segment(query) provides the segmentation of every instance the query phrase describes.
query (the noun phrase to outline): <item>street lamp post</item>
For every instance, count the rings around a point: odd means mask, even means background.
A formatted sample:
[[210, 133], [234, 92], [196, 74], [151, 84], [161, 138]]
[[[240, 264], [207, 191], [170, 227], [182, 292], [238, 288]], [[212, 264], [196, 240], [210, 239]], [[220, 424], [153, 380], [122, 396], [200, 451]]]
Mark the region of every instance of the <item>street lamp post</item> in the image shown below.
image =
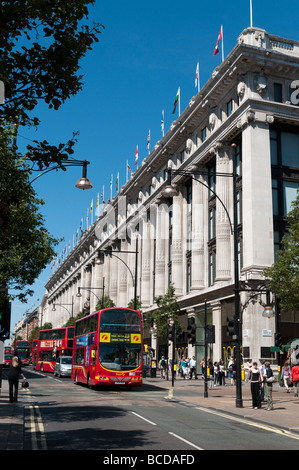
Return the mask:
[[[92, 188], [92, 184], [88, 178], [87, 180], [87, 166], [90, 162], [89, 163], [86, 159], [82, 161], [73, 159], [68, 159], [70, 160], [62, 160], [62, 166], [67, 167], [82, 166], [82, 177], [76, 182], [75, 186], [79, 189], [86, 190], [86, 189], [90, 189]], [[31, 184], [40, 177], [47, 173], [52, 171], [61, 169], [60, 165], [56, 165], [55, 167], [49, 168], [38, 175], [30, 181], [30, 185]]]
[[[108, 254], [114, 256], [122, 262], [127, 268], [130, 273], [134, 287], [134, 310], [138, 309], [137, 308], [137, 280], [138, 258], [138, 238], [136, 238], [136, 247], [135, 251], [133, 251], [115, 250], [115, 251], [107, 249], [100, 249], [98, 253], [98, 257], [95, 262], [98, 264], [103, 264], [104, 260], [101, 256], [102, 252], [104, 254]], [[115, 253], [131, 253], [135, 254], [135, 276], [133, 276], [133, 274], [131, 270], [127, 264], [122, 258], [118, 257]]]
[[56, 306], [61, 306], [70, 313], [68, 309], [64, 306], [70, 306], [72, 307], [71, 312], [71, 318], [73, 318], [73, 296], [72, 298], [72, 303], [70, 304], [59, 303], [57, 304], [58, 303], [53, 303], [52, 311], [56, 311]]
[[[238, 243], [238, 239], [237, 226], [238, 222], [237, 203], [237, 188], [236, 181], [237, 177], [236, 152], [236, 144], [233, 143], [231, 146], [233, 150], [233, 173], [214, 173], [215, 176], [232, 177], [233, 179], [233, 225], [229, 213], [223, 202], [215, 192], [207, 185], [193, 176], [200, 173], [198, 171], [186, 170], [176, 170], [172, 171], [171, 168], [168, 168], [168, 177], [166, 187], [162, 190], [162, 194], [166, 197], [173, 197], [177, 195], [177, 193], [171, 182], [172, 175], [181, 175], [188, 176], [208, 189], [212, 192], [221, 204], [227, 215], [230, 224], [231, 232], [233, 236], [234, 254], [234, 308], [235, 312], [234, 317], [234, 329], [235, 333], [234, 338], [236, 346], [236, 408], [243, 408], [242, 393], [241, 370], [240, 329], [240, 299], [239, 276]], [[201, 174], [208, 174], [208, 172], [201, 172]], [[207, 365], [207, 358], [205, 358], [205, 365]]]
[[102, 287], [90, 287], [90, 288], [78, 286], [78, 291], [76, 295], [77, 297], [81, 297], [82, 295], [80, 291], [83, 290], [87, 290], [97, 297], [98, 301], [100, 300], [98, 296], [91, 290], [94, 289], [98, 289], [102, 290], [102, 308], [104, 308], [104, 291], [105, 287], [104, 282], [105, 282], [105, 278], [103, 276], [103, 282]]

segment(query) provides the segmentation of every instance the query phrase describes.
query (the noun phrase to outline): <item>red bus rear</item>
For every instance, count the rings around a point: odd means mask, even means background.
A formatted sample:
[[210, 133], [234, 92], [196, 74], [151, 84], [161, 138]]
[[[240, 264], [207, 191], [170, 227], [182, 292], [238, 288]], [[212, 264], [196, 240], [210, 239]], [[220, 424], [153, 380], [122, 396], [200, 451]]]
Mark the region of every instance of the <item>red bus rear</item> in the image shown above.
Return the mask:
[[137, 311], [125, 308], [112, 308], [105, 309], [83, 318], [76, 322], [75, 330], [73, 360], [72, 377], [75, 383], [82, 383], [91, 387], [97, 385], [123, 385], [129, 388], [142, 385], [143, 349], [142, 326], [141, 314]]
[[25, 340], [17, 340], [15, 344], [15, 354], [18, 358], [22, 365], [29, 365], [30, 363], [30, 342]]
[[40, 330], [37, 346], [35, 369], [47, 372], [54, 372], [54, 369], [56, 361], [59, 356], [72, 356], [73, 350], [74, 327], [67, 327], [63, 328], [58, 328], [54, 329]]

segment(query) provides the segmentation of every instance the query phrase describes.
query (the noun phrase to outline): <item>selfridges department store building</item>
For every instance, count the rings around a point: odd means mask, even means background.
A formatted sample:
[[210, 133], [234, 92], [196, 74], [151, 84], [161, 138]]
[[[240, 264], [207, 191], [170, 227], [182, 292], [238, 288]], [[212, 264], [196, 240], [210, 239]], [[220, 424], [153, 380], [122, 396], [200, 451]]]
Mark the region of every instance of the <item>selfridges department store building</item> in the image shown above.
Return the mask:
[[[261, 29], [247, 28], [239, 37], [235, 47], [185, 109], [126, 184], [121, 189], [118, 195], [106, 203], [101, 215], [82, 235], [77, 245], [51, 277], [46, 285], [47, 302], [43, 308], [42, 323], [51, 322], [55, 328], [61, 326], [68, 320], [70, 310], [75, 315], [87, 307], [92, 313], [103, 292], [113, 300], [116, 306], [126, 306], [134, 296], [135, 263], [137, 259], [137, 295], [141, 300], [143, 313], [156, 309], [155, 297], [165, 294], [172, 282], [181, 309], [180, 321], [186, 332], [189, 318], [195, 317], [196, 326], [196, 345], [188, 344], [187, 333], [176, 346], [178, 355], [196, 356], [199, 362], [204, 355], [204, 312], [206, 303], [207, 323], [215, 326], [215, 342], [209, 345], [209, 355], [213, 360], [226, 359], [233, 352], [234, 344], [227, 334], [227, 317], [235, 315], [234, 250], [237, 244], [240, 279], [240, 309], [242, 354], [244, 359], [274, 359], [275, 355], [270, 349], [274, 344], [274, 338], [279, 318], [283, 343], [299, 335], [299, 314], [295, 312], [280, 312], [279, 316], [269, 318], [262, 316], [267, 297], [262, 293], [256, 296], [256, 289], [264, 289], [267, 283], [263, 273], [275, 261], [275, 252], [286, 229], [285, 218], [299, 186], [299, 43], [272, 35]], [[145, 330], [145, 342], [152, 346], [157, 359], [166, 352], [166, 340], [158, 340]], [[167, 168], [172, 168], [172, 182], [177, 194], [169, 199], [161, 193], [167, 182]], [[112, 255], [104, 257], [104, 264], [96, 264], [99, 249], [112, 250]], [[233, 183], [233, 157], [236, 157], [236, 179]], [[232, 194], [235, 187], [235, 214]], [[271, 293], [270, 301], [275, 304], [275, 296]], [[58, 304], [70, 305], [66, 309]], [[77, 297], [79, 287], [82, 297]]]

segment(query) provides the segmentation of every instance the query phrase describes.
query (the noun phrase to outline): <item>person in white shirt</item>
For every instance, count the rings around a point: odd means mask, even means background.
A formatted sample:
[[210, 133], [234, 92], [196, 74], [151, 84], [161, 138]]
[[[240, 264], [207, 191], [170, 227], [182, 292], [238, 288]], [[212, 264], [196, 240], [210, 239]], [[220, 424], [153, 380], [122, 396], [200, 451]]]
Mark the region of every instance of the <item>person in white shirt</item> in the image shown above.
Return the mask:
[[192, 379], [193, 373], [196, 380], [197, 379], [196, 368], [196, 363], [195, 356], [193, 356], [191, 360], [190, 358], [190, 380]]

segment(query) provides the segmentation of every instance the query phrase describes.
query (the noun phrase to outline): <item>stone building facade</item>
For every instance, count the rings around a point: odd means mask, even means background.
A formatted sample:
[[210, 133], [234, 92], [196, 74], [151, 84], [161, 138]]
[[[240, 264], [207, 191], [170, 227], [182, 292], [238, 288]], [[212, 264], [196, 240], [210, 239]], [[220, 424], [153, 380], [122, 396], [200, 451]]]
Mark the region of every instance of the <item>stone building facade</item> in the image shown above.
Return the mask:
[[[276, 317], [269, 318], [261, 316], [266, 300], [264, 293], [253, 297], [254, 290], [268, 285], [263, 270], [274, 263], [276, 250], [286, 230], [285, 217], [299, 185], [299, 81], [299, 43], [272, 35], [258, 28], [248, 28], [241, 33], [235, 47], [189, 104], [115, 197], [105, 204], [101, 214], [88, 230], [84, 231], [78, 243], [46, 283], [47, 301], [43, 309], [43, 322], [51, 322], [55, 327], [62, 326], [71, 315], [75, 315], [85, 307], [92, 313], [103, 292], [119, 306], [126, 306], [134, 296], [135, 267], [137, 258], [137, 294], [141, 299], [143, 313], [155, 309], [155, 297], [166, 293], [168, 287], [172, 282], [181, 308], [180, 320], [185, 331], [190, 317], [195, 317], [197, 329], [196, 346], [188, 345], [187, 334], [177, 346], [177, 355], [196, 355], [199, 362], [204, 354], [204, 306], [207, 305], [208, 323], [215, 325], [215, 342], [209, 346], [209, 355], [215, 360], [226, 359], [233, 353], [234, 345], [226, 330], [226, 318], [234, 314], [234, 259], [233, 232], [236, 231], [238, 239], [238, 259], [241, 285], [253, 292], [241, 292], [242, 351], [244, 359], [275, 359], [271, 350], [278, 321], [284, 342], [299, 335], [299, 312], [277, 313]], [[163, 197], [162, 190], [167, 182], [167, 170], [191, 170], [192, 175], [176, 174], [172, 181], [178, 194], [170, 200]], [[237, 170], [236, 186], [237, 206], [237, 226], [233, 227], [233, 152], [236, 152]], [[167, 345], [146, 333], [145, 341], [153, 347], [157, 358], [166, 352]], [[97, 264], [99, 250], [112, 250], [111, 255], [105, 255], [103, 264]], [[135, 253], [138, 239], [138, 257]], [[82, 296], [77, 298], [78, 287]], [[275, 304], [275, 297], [272, 293], [271, 300]]]

